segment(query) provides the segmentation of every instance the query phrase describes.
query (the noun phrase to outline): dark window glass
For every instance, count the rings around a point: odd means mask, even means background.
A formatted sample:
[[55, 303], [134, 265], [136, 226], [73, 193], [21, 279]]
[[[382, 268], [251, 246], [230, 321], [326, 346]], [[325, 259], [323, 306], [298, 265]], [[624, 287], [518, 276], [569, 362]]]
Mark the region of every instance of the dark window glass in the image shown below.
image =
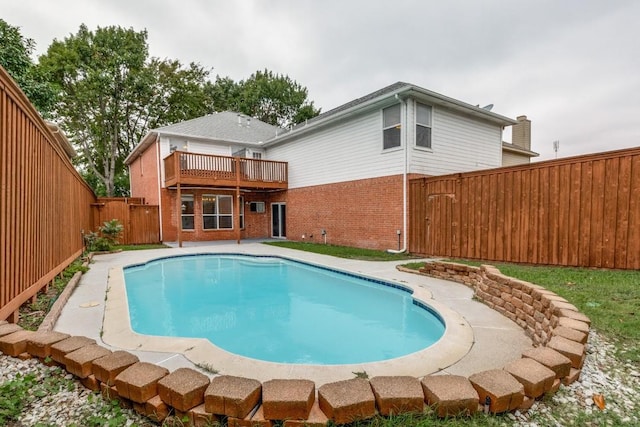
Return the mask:
[[401, 134], [399, 126], [398, 128], [393, 128], [385, 129], [383, 133], [384, 135], [383, 149], [387, 149], [401, 146]]
[[193, 230], [194, 228], [194, 216], [182, 216], [182, 229], [185, 230]]
[[416, 129], [416, 146], [426, 148], [431, 148], [431, 128], [422, 126], [417, 124]]

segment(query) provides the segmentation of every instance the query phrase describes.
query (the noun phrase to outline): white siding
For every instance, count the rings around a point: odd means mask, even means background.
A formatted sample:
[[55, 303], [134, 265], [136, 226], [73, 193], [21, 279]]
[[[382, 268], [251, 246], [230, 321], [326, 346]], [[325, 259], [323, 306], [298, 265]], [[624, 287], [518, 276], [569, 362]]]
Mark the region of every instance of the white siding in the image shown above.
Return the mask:
[[338, 124], [267, 149], [267, 158], [271, 160], [289, 161], [289, 187], [294, 188], [401, 174], [403, 170], [404, 153], [402, 149], [395, 149], [382, 152], [382, 114], [380, 109]]
[[[434, 105], [432, 120], [432, 149], [428, 151], [412, 147], [411, 156], [410, 172], [431, 175], [438, 175], [496, 167], [501, 166], [502, 156], [502, 131], [499, 125], [483, 122]], [[414, 125], [415, 116], [412, 112], [409, 116], [411, 141], [413, 141]]]
[[[160, 158], [163, 159], [167, 157], [171, 152], [170, 150], [172, 145], [176, 147], [180, 151], [188, 151], [194, 153], [230, 156], [231, 154], [231, 147], [227, 144], [211, 142], [204, 142], [190, 141], [184, 138], [161, 136], [160, 139]], [[161, 172], [161, 184], [163, 188], [165, 187], [164, 182], [164, 159], [160, 164]]]
[[187, 151], [195, 153], [204, 154], [227, 156], [231, 156], [231, 148], [228, 144], [224, 144], [212, 142], [207, 142], [187, 141]]

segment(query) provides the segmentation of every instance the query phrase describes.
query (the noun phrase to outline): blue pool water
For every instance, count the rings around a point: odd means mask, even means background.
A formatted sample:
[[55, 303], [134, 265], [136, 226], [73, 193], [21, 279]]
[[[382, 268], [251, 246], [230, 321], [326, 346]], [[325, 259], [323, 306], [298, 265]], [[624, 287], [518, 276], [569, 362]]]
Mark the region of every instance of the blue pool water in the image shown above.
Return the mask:
[[206, 338], [218, 347], [242, 356], [272, 362], [327, 365], [361, 363], [391, 359], [421, 350], [436, 342], [444, 334], [444, 323], [437, 314], [414, 303], [409, 291], [392, 285], [276, 257], [253, 257], [241, 255], [196, 255], [160, 259], [142, 265], [125, 268], [125, 281], [132, 329], [140, 334]]

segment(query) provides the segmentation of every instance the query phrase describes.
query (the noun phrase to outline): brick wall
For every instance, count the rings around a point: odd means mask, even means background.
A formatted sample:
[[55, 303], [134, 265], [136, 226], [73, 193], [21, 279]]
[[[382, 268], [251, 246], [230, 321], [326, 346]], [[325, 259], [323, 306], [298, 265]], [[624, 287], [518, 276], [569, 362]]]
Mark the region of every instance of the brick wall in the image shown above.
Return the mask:
[[287, 239], [295, 241], [325, 242], [320, 230], [325, 229], [327, 233], [327, 243], [333, 244], [375, 249], [398, 249], [398, 231], [403, 229], [402, 213], [403, 209], [402, 175], [385, 177], [292, 189], [287, 191]]
[[[285, 193], [258, 193], [254, 192], [248, 193], [243, 192], [245, 220], [245, 229], [241, 231], [241, 238], [268, 238], [271, 234], [271, 226], [270, 203], [286, 201]], [[182, 230], [182, 241], [199, 241], [232, 240], [237, 239], [236, 230], [204, 230], [202, 222], [202, 194], [235, 195], [235, 190], [227, 190], [183, 189], [180, 193], [194, 195], [194, 209], [195, 213], [194, 230]], [[177, 241], [177, 227], [179, 216], [177, 212], [176, 190], [169, 190], [165, 188], [162, 192], [162, 228], [164, 241]], [[265, 213], [251, 212], [247, 203], [254, 201], [265, 202]]]
[[156, 145], [153, 144], [131, 163], [129, 171], [130, 171], [131, 197], [143, 197], [146, 203], [152, 205], [159, 205], [157, 160]]

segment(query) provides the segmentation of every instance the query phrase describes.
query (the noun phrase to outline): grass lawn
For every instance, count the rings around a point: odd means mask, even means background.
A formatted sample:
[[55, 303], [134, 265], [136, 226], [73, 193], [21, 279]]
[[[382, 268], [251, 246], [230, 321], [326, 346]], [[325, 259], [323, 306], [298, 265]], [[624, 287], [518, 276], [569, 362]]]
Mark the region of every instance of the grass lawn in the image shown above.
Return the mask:
[[353, 259], [372, 261], [386, 261], [407, 260], [415, 257], [406, 254], [395, 254], [377, 250], [355, 248], [343, 246], [329, 245], [315, 243], [295, 242], [283, 241], [281, 242], [265, 242], [265, 244], [292, 249], [300, 250], [310, 252], [338, 257], [342, 258]]
[[[591, 319], [595, 329], [616, 342], [620, 357], [634, 363], [640, 363], [640, 270], [613, 270], [523, 265], [500, 263], [490, 263], [499, 269], [503, 274], [543, 286], [568, 300]], [[460, 260], [450, 260], [468, 265], [479, 266], [483, 262]], [[424, 263], [413, 263], [404, 265], [408, 268], [418, 269]]]

